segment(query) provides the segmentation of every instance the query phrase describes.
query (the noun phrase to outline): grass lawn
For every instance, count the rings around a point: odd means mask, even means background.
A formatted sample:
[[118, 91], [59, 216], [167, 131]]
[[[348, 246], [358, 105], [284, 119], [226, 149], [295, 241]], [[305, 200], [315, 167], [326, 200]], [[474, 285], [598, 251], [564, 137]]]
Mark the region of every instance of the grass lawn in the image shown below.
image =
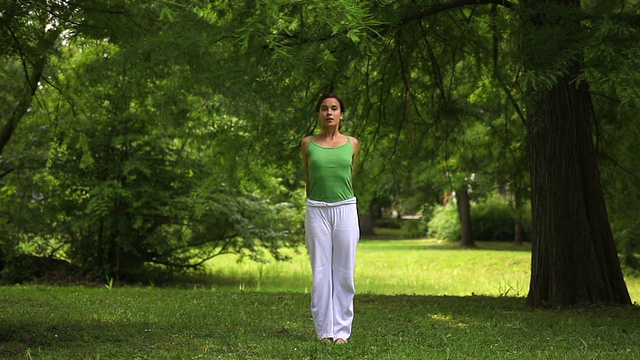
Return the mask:
[[[581, 359], [640, 359], [640, 307], [591, 306], [560, 310], [535, 310], [525, 307], [530, 251], [507, 244], [479, 243], [480, 250], [460, 250], [451, 245], [429, 240], [362, 240], [358, 249], [354, 331], [350, 342], [345, 345], [326, 344], [316, 340], [308, 307], [310, 272], [307, 257], [303, 251], [290, 262], [261, 265], [250, 263], [237, 264], [233, 258], [221, 259], [210, 265], [209, 282], [174, 287], [134, 286], [117, 287], [43, 286], [32, 285], [0, 287], [0, 359]], [[634, 301], [638, 301], [638, 279], [627, 279]]]
[[[356, 289], [358, 293], [386, 294], [449, 295], [461, 296], [474, 295], [527, 297], [529, 283], [531, 254], [529, 244], [517, 248], [510, 243], [477, 242], [478, 249], [460, 249], [457, 245], [432, 239], [410, 240], [364, 239], [358, 246], [356, 265]], [[293, 259], [288, 262], [271, 262], [262, 265], [251, 262], [238, 263], [234, 257], [220, 257], [211, 264], [207, 278], [212, 280], [211, 287], [215, 289], [277, 292], [288, 291], [309, 293], [311, 274], [309, 262], [304, 248], [300, 248], [298, 254], [292, 253]], [[640, 278], [627, 278], [627, 284], [633, 303], [640, 303]]]

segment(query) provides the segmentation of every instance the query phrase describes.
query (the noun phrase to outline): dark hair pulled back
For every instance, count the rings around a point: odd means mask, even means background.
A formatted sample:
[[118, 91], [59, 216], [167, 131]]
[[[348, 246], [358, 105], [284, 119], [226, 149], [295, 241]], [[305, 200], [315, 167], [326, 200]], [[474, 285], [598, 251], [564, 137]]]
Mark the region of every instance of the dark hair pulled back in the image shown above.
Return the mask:
[[323, 101], [329, 98], [333, 98], [337, 100], [339, 103], [341, 112], [344, 113], [345, 109], [344, 103], [342, 99], [337, 95], [334, 93], [325, 93], [318, 101], [316, 107], [316, 112], [320, 112], [320, 107]]

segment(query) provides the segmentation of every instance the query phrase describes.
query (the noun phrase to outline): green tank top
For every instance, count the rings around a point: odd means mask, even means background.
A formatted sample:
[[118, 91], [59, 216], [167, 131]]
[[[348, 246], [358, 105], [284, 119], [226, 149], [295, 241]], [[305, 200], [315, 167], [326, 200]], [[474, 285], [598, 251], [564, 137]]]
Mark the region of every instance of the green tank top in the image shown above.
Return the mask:
[[337, 147], [324, 147], [317, 144], [312, 139], [307, 150], [310, 188], [308, 198], [312, 200], [328, 202], [336, 202], [346, 200], [355, 197], [351, 182], [352, 172], [352, 164], [354, 153], [354, 149], [349, 136], [347, 143]]

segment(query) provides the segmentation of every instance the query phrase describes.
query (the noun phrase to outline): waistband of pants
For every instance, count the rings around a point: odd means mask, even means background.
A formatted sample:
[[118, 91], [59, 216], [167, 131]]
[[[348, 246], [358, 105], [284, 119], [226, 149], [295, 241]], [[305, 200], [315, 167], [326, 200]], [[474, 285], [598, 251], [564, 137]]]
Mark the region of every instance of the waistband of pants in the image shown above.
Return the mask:
[[350, 204], [355, 204], [357, 203], [357, 199], [358, 198], [354, 197], [352, 198], [336, 202], [328, 202], [320, 201], [309, 199], [308, 198], [306, 202], [307, 206], [316, 207], [333, 207], [345, 205]]

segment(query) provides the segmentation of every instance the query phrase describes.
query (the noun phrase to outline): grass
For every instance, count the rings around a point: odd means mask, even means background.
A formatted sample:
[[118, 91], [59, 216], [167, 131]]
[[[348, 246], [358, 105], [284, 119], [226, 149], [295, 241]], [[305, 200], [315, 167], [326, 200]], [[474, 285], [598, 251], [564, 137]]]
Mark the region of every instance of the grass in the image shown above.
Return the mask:
[[[0, 287], [0, 359], [588, 359], [640, 359], [640, 310], [637, 306], [623, 307], [587, 306], [564, 310], [535, 310], [525, 307], [530, 251], [505, 244], [479, 243], [481, 250], [462, 250], [432, 240], [363, 240], [358, 248], [356, 312], [353, 336], [348, 345], [337, 346], [316, 341], [308, 308], [310, 272], [304, 251], [288, 263], [272, 263], [262, 266], [251, 263], [236, 264], [233, 258], [222, 259], [211, 266], [212, 283], [178, 287], [120, 287], [114, 284], [97, 287], [60, 286], [18, 286]], [[637, 279], [627, 279], [634, 301], [638, 302]]]
[[[526, 296], [529, 284], [531, 255], [530, 246], [516, 247], [509, 243], [477, 242], [478, 250], [461, 250], [457, 245], [432, 239], [411, 240], [366, 239], [359, 243], [356, 264], [356, 288], [358, 293], [366, 293], [390, 295], [398, 294], [466, 296], [471, 295], [504, 296]], [[309, 293], [311, 270], [305, 251], [302, 247], [297, 255], [293, 253], [292, 261], [281, 263], [272, 261], [266, 264], [258, 264], [251, 262], [237, 263], [235, 257], [220, 257], [211, 264], [207, 278], [212, 279], [211, 288], [221, 290], [233, 290], [279, 292], [288, 291]], [[627, 285], [634, 303], [640, 302], [640, 278], [627, 278]]]

